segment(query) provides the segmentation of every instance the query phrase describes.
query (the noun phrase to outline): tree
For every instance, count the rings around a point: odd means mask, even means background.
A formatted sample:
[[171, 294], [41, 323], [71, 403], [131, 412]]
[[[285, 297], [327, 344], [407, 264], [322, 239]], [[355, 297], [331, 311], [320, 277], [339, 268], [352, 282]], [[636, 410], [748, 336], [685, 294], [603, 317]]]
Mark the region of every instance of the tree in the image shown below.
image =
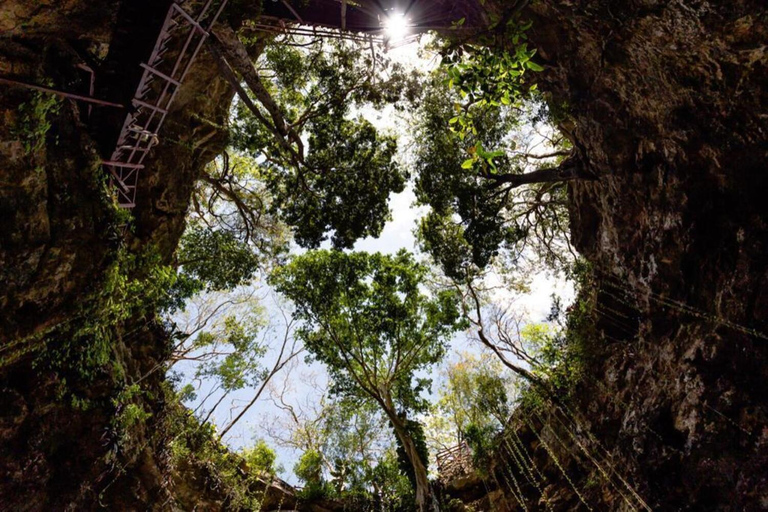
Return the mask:
[[374, 490], [374, 505], [371, 510], [401, 511], [406, 512], [414, 509], [414, 496], [412, 484], [400, 470], [399, 457], [395, 450], [390, 447], [385, 451], [367, 476]]
[[420, 285], [427, 270], [415, 262], [410, 254], [402, 251], [395, 256], [363, 253], [346, 254], [338, 251], [314, 251], [300, 256], [272, 275], [272, 282], [276, 289], [296, 303], [296, 315], [304, 324], [297, 333], [313, 356], [327, 366], [334, 383], [334, 390], [341, 395], [374, 400], [389, 420], [415, 474], [417, 506], [421, 510], [426, 510], [430, 490], [427, 475], [427, 461], [423, 460], [408, 427], [408, 412], [425, 410], [426, 404], [419, 394], [430, 384], [427, 379], [417, 378], [417, 372], [430, 367], [443, 357], [447, 338], [462, 325], [456, 295], [453, 291], [443, 291], [431, 297], [421, 292]]
[[278, 454], [262, 439], [258, 439], [254, 445], [241, 451], [240, 455], [244, 458], [250, 469], [255, 471], [261, 475], [274, 476], [277, 471], [282, 470], [274, 465]]
[[[401, 473], [397, 464], [391, 465], [389, 459], [394, 453], [388, 422], [377, 405], [371, 400], [351, 399], [347, 397], [331, 399], [312, 373], [302, 373], [298, 379], [296, 375], [284, 374], [279, 383], [273, 382], [270, 390], [273, 403], [282, 412], [276, 416], [264, 417], [261, 426], [270, 438], [280, 446], [297, 450], [302, 454], [299, 463], [294, 469], [297, 476], [303, 481], [308, 495], [315, 496], [330, 494], [351, 506], [358, 505], [361, 509], [388, 510], [396, 509], [398, 503], [407, 503], [413, 496], [407, 477]], [[295, 397], [297, 380], [320, 392], [320, 396]]]
[[259, 269], [260, 261], [259, 255], [249, 247], [247, 243], [239, 239], [234, 232], [226, 230], [213, 230], [193, 221], [190, 225], [182, 238], [180, 246], [177, 252], [177, 264], [181, 267], [182, 275], [188, 276], [195, 281], [198, 288], [212, 291], [229, 290], [247, 282]]
[[328, 415], [324, 423], [324, 430], [326, 434], [326, 441], [322, 451], [332, 464], [331, 476], [336, 492], [362, 496], [369, 494], [379, 495], [382, 489], [371, 488], [368, 481], [371, 472], [379, 459], [381, 454], [392, 442], [387, 429], [387, 420], [383, 417], [379, 408], [369, 400], [358, 400], [342, 399], [333, 401]]
[[305, 497], [310, 499], [325, 496], [327, 484], [323, 476], [323, 464], [324, 462], [322, 453], [315, 449], [309, 449], [302, 454], [299, 460], [294, 467], [294, 473], [304, 485]]
[[[419, 112], [417, 144], [415, 159], [415, 192], [419, 203], [431, 207], [419, 226], [419, 239], [423, 249], [428, 252], [450, 277], [463, 278], [478, 272], [503, 253], [512, 269], [535, 256], [556, 269], [563, 268], [573, 260], [567, 230], [566, 179], [549, 167], [569, 154], [567, 141], [539, 120], [543, 104], [533, 102], [517, 105], [473, 106], [473, 130], [463, 138], [447, 128], [454, 116], [458, 99], [438, 76], [427, 88]], [[485, 148], [498, 148], [492, 152]]]
[[476, 462], [481, 463], [486, 459], [493, 442], [493, 437], [506, 425], [511, 409], [511, 397], [514, 392], [516, 381], [506, 372], [498, 359], [489, 353], [474, 354], [468, 353], [459, 353], [458, 358], [450, 362], [443, 370], [440, 391], [426, 424], [426, 430], [431, 449], [437, 452], [455, 447], [457, 443], [466, 442], [472, 450]]
[[[230, 28], [220, 28], [215, 31], [213, 52], [225, 77], [229, 79], [240, 99], [233, 127], [232, 144], [236, 151], [260, 163], [259, 175], [270, 194], [269, 212], [291, 225], [296, 242], [305, 247], [316, 248], [332, 233], [331, 240], [336, 248], [350, 248], [358, 238], [378, 235], [389, 217], [388, 198], [391, 193], [403, 191], [407, 175], [394, 161], [397, 146], [394, 137], [379, 134], [373, 126], [361, 117], [352, 115], [353, 109], [398, 102], [413, 89], [414, 78], [373, 51], [369, 57], [361, 45], [342, 41], [308, 41], [300, 49], [287, 44], [268, 46], [255, 67], [248, 48]], [[241, 85], [238, 74], [246, 86]]]
[[204, 169], [193, 191], [187, 229], [182, 238], [176, 264], [182, 266], [182, 271], [203, 282], [204, 288], [221, 290], [244, 284], [256, 271], [280, 262], [287, 249], [289, 233], [284, 223], [270, 211], [272, 200], [266, 187], [261, 169], [253, 160], [225, 152]]
[[432, 208], [420, 226], [420, 238], [423, 246], [451, 277], [466, 277], [485, 267], [501, 252], [505, 252], [509, 263], [516, 266], [534, 253], [549, 265], [561, 269], [571, 263], [573, 253], [567, 239], [566, 183], [571, 180], [591, 178], [579, 164], [578, 153], [572, 150], [568, 141], [551, 126], [540, 131], [537, 122], [550, 117], [529, 78], [531, 73], [544, 70], [534, 59], [536, 51], [528, 48], [526, 32], [531, 24], [520, 19], [518, 11], [512, 11], [507, 17], [494, 16], [488, 30], [473, 37], [472, 43], [455, 39], [442, 48], [443, 60], [425, 91], [419, 111], [419, 131], [416, 161], [416, 191], [419, 202]]
[[[254, 388], [255, 392], [251, 399], [221, 430], [222, 437], [238, 422], [260, 397], [273, 377], [304, 350], [293, 336], [293, 323], [277, 303], [283, 322], [265, 318], [261, 305], [257, 302], [253, 289], [236, 293], [206, 293], [198, 295], [189, 300], [187, 311], [176, 315], [175, 336], [179, 341], [173, 348], [168, 368], [173, 369], [175, 365], [185, 361], [188, 381], [206, 382], [210, 389], [194, 409], [204, 423], [211, 419], [218, 408], [234, 392], [247, 388]], [[264, 357], [269, 349], [273, 349], [275, 354], [270, 368], [263, 364]], [[276, 337], [279, 344], [274, 345], [267, 340]], [[184, 393], [194, 399], [193, 388]]]
[[[325, 426], [329, 415], [333, 413], [333, 403], [328, 400], [326, 390], [320, 382], [316, 373], [302, 372], [298, 377], [294, 372], [299, 361], [295, 361], [281, 377], [271, 382], [269, 386], [269, 399], [279, 413], [273, 416], [263, 416], [260, 425], [266, 434], [279, 446], [300, 452], [315, 451], [322, 454], [327, 443], [327, 430]], [[323, 461], [326, 474], [332, 469], [327, 457]], [[299, 386], [306, 386], [314, 392], [304, 393], [297, 390]]]
[[581, 294], [579, 300], [568, 308], [567, 322], [563, 320], [559, 299], [555, 299], [547, 323], [527, 323], [520, 312], [508, 307], [501, 307], [489, 299], [489, 289], [484, 285], [482, 277], [463, 280], [449, 280], [450, 284], [446, 285], [460, 294], [463, 314], [476, 334], [475, 339], [491, 351], [501, 363], [525, 381], [528, 391], [527, 396], [548, 400], [558, 405], [562, 405], [561, 394], [569, 392], [582, 376], [585, 360], [589, 357], [588, 342], [583, 333], [592, 332], [594, 321], [590, 314], [591, 300], [589, 269], [579, 262], [574, 268], [571, 278], [575, 280]]
[[[379, 410], [369, 401], [342, 399], [329, 401], [321, 400], [322, 405], [317, 418], [306, 418], [304, 426], [296, 424], [298, 437], [315, 427], [313, 442], [307, 444], [294, 472], [305, 484], [305, 489], [311, 487], [309, 494], [313, 496], [330, 494], [349, 503], [356, 501], [360, 503], [375, 501], [385, 488], [372, 486], [371, 474], [381, 454], [391, 442], [387, 435], [386, 423]], [[384, 487], [389, 483], [383, 482]]]
[[221, 398], [208, 413], [203, 421], [207, 420], [225, 397], [234, 391], [256, 385], [266, 377], [266, 371], [262, 364], [262, 358], [266, 351], [260, 335], [264, 325], [258, 310], [251, 310], [250, 315], [239, 319], [233, 315], [226, 315], [212, 322], [209, 327], [188, 336], [182, 334], [182, 340], [175, 349], [171, 357], [170, 368], [183, 361], [192, 363], [195, 367], [191, 378], [195, 380], [207, 380], [212, 386], [211, 394], [221, 392]]
[[498, 429], [506, 423], [510, 410], [508, 391], [511, 387], [511, 381], [504, 373], [503, 367], [498, 359], [487, 353], [476, 355], [460, 352], [458, 360], [449, 364], [445, 370], [445, 380], [440, 392], [437, 404], [438, 409], [450, 418], [458, 438], [463, 437], [471, 424], [481, 427], [492, 426]]
[[462, 281], [453, 281], [451, 286], [461, 294], [463, 314], [475, 331], [478, 340], [495, 355], [502, 364], [529, 383], [534, 386], [546, 396], [551, 396], [552, 392], [543, 376], [533, 370], [541, 367], [540, 363], [531, 352], [520, 332], [522, 321], [518, 316], [511, 316], [507, 310], [497, 307], [486, 308], [483, 290], [477, 287], [483, 283], [481, 279], [469, 279]]
[[[329, 398], [326, 389], [312, 373], [302, 373], [299, 379], [289, 372], [283, 375], [281, 382], [270, 383], [271, 402], [282, 412], [275, 416], [263, 418], [262, 428], [278, 445], [305, 453], [311, 452], [318, 454], [321, 467], [319, 475], [323, 481], [331, 481], [337, 495], [348, 491], [365, 488], [364, 475], [370, 468], [382, 447], [387, 443], [384, 420], [379, 409], [367, 401]], [[297, 380], [319, 393], [304, 394], [301, 400], [296, 397], [297, 388], [295, 384]]]

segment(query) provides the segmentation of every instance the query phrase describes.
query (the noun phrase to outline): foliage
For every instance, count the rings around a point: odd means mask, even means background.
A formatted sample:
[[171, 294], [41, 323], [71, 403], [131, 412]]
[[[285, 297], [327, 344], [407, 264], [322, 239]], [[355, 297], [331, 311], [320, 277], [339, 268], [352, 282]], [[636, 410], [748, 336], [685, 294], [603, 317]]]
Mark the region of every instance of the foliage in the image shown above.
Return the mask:
[[465, 429], [464, 437], [472, 452], [473, 466], [482, 473], [487, 471], [486, 469], [489, 465], [495, 446], [494, 440], [498, 430], [491, 425], [480, 425], [472, 423]]
[[413, 491], [413, 485], [409, 478], [402, 473], [399, 455], [392, 449], [386, 451], [369, 473], [367, 477], [374, 489], [373, 510], [381, 510], [409, 512], [416, 509], [415, 498]]
[[370, 489], [367, 478], [375, 463], [379, 451], [390, 442], [386, 435], [386, 421], [374, 403], [368, 400], [357, 400], [343, 399], [332, 402], [329, 413], [326, 417], [322, 427], [324, 440], [321, 448], [326, 459], [331, 467], [329, 473], [337, 495], [355, 493], [362, 495], [367, 494]]
[[[423, 425], [419, 421], [405, 419], [405, 429], [413, 441], [416, 446], [417, 452], [424, 466], [429, 466], [429, 452]], [[397, 452], [398, 467], [401, 473], [406, 476], [411, 483], [413, 487], [416, 487], [416, 477], [415, 472], [401, 440], [396, 436], [397, 444]]]
[[168, 289], [172, 289], [177, 279], [177, 273], [169, 267], [161, 264], [158, 253], [150, 247], [140, 254], [132, 253], [120, 247], [114, 260], [106, 270], [104, 280], [97, 292], [83, 300], [74, 320], [48, 336], [46, 350], [37, 357], [35, 365], [65, 375], [74, 371], [87, 382], [102, 372], [108, 372], [112, 363], [112, 371], [123, 372], [112, 356], [112, 347], [116, 327], [130, 318], [135, 322], [152, 321], [156, 311], [169, 307]]
[[[213, 489], [223, 497], [223, 508], [230, 510], [260, 510], [265, 494], [266, 484], [263, 469], [270, 459], [269, 448], [258, 443], [255, 447], [244, 449], [242, 456], [232, 452], [222, 443], [213, 426], [209, 423], [200, 423], [193, 413], [181, 405], [169, 389], [168, 403], [165, 409], [165, 414], [156, 428], [156, 435], [164, 437], [169, 449], [171, 466], [181, 478], [181, 482], [190, 481], [189, 485], [198, 485]], [[243, 471], [243, 461], [247, 464], [250, 471]], [[267, 475], [271, 476], [272, 472], [266, 471]], [[192, 507], [198, 504], [187, 503]]]
[[306, 452], [295, 469], [297, 476], [308, 470], [313, 478], [309, 480], [303, 479], [304, 486], [299, 495], [304, 500], [308, 502], [330, 498], [342, 501], [346, 508], [360, 510], [383, 510], [409, 512], [415, 509], [413, 483], [402, 471], [402, 460], [393, 449], [387, 449], [377, 460], [375, 465], [366, 468], [360, 481], [343, 489], [339, 489], [330, 481], [311, 473], [321, 464], [320, 454], [312, 451]]
[[[586, 376], [585, 372], [596, 355], [594, 344], [597, 337], [594, 319], [595, 288], [591, 267], [587, 263], [580, 259], [571, 271], [577, 291], [576, 301], [566, 310], [562, 309], [558, 300], [554, 300], [548, 323], [527, 325], [521, 333], [539, 364], [531, 368], [534, 374], [546, 380], [550, 388], [562, 400], [567, 400], [575, 388]], [[539, 403], [542, 398], [534, 388], [527, 388], [520, 399], [522, 403]]]
[[500, 254], [504, 254], [508, 265], [513, 269], [535, 256], [558, 269], [570, 262], [567, 232], [566, 188], [564, 184], [555, 182], [535, 183], [522, 186], [505, 181], [509, 176], [516, 177], [556, 161], [566, 144], [561, 136], [551, 137], [554, 158], [541, 158], [528, 152], [540, 137], [531, 119], [540, 107], [533, 101], [513, 107], [503, 106], [496, 108], [474, 106], [473, 122], [478, 132], [467, 135], [466, 142], [472, 145], [473, 153], [483, 152], [482, 146], [504, 147], [492, 158], [493, 170], [479, 170], [465, 164], [461, 143], [457, 135], [445, 128], [453, 111], [451, 94], [439, 80], [434, 80], [426, 90], [419, 113], [418, 143], [415, 161], [417, 201], [432, 208], [421, 221], [418, 232], [420, 244], [441, 266], [447, 276], [458, 279], [475, 276]]
[[273, 476], [279, 469], [275, 464], [277, 453], [262, 439], [258, 439], [256, 444], [241, 451], [240, 454], [248, 465], [250, 470], [255, 471], [261, 474]]
[[328, 366], [337, 392], [343, 395], [379, 399], [391, 396], [402, 410], [423, 410], [424, 404], [418, 394], [429, 383], [422, 379], [414, 379], [414, 373], [437, 362], [444, 355], [446, 338], [461, 325], [455, 294], [445, 291], [432, 298], [424, 295], [419, 287], [427, 269], [414, 262], [412, 255], [402, 251], [395, 256], [363, 253], [346, 254], [338, 251], [314, 251], [295, 258], [289, 265], [276, 271], [270, 280], [276, 289], [296, 303], [296, 316], [306, 323], [297, 333], [313, 356]]
[[322, 454], [318, 450], [310, 449], [303, 453], [300, 459], [294, 467], [294, 473], [304, 485], [302, 490], [299, 496], [304, 500], [310, 501], [319, 500], [330, 497], [334, 494], [334, 487], [323, 477], [323, 465], [324, 459]]
[[259, 268], [260, 260], [259, 255], [231, 231], [221, 230], [214, 230], [198, 224], [192, 224], [183, 235], [177, 254], [178, 263], [182, 268], [182, 272], [190, 277], [199, 289], [204, 289], [208, 291], [227, 290], [246, 283]]
[[444, 380], [429, 423], [428, 435], [434, 450], [441, 450], [454, 447], [457, 443], [466, 442], [472, 452], [473, 464], [476, 469], [482, 472], [488, 465], [495, 448], [495, 437], [505, 426], [511, 411], [512, 401], [508, 393], [513, 389], [515, 381], [506, 374], [499, 360], [494, 356], [485, 353], [478, 356], [468, 353], [461, 353], [459, 358], [446, 367]]
[[[285, 224], [269, 213], [271, 198], [264, 184], [264, 175], [259, 165], [251, 159], [235, 154], [223, 153], [217, 160], [208, 165], [196, 185], [192, 197], [192, 209], [187, 230], [182, 239], [178, 258], [180, 266], [186, 265], [193, 276], [201, 281], [210, 289], [227, 289], [246, 282], [258, 268], [279, 264], [287, 251], [288, 236]], [[219, 269], [216, 264], [221, 256], [231, 261]], [[202, 243], [201, 249], [195, 246]]]
[[404, 479], [406, 489], [410, 489], [408, 479], [400, 474], [395, 465], [394, 474], [383, 475], [383, 457], [392, 451], [392, 441], [386, 419], [373, 401], [347, 398], [328, 400], [324, 395], [316, 406], [304, 407], [300, 403], [290, 404], [284, 401], [284, 390], [273, 398], [285, 414], [275, 418], [266, 419], [264, 426], [269, 436], [280, 446], [301, 450], [304, 454], [297, 469], [304, 477], [311, 476], [305, 483], [304, 497], [330, 497], [341, 500], [349, 507], [368, 509], [373, 503], [390, 501], [389, 497], [401, 495], [400, 485]]
[[12, 129], [12, 133], [23, 141], [25, 151], [32, 156], [43, 148], [47, 135], [51, 127], [51, 119], [57, 112], [61, 105], [61, 99], [55, 95], [39, 92], [33, 92], [30, 101], [20, 104], [18, 108], [18, 119], [16, 126]]
[[298, 257], [287, 266], [276, 271], [272, 277], [272, 285], [296, 303], [296, 316], [305, 323], [297, 332], [312, 355], [327, 366], [334, 383], [334, 391], [343, 396], [374, 400], [386, 415], [405, 449], [417, 481], [417, 500], [423, 509], [428, 493], [426, 467], [417, 454], [419, 449], [408, 426], [406, 412], [425, 410], [427, 404], [419, 395], [430, 384], [427, 379], [415, 377], [417, 371], [428, 368], [443, 357], [447, 337], [462, 325], [455, 293], [444, 291], [431, 298], [423, 294], [420, 287], [427, 269], [416, 263], [411, 255], [402, 251], [395, 256], [361, 253], [346, 254], [338, 251], [313, 251]]
[[380, 134], [367, 120], [352, 116], [353, 109], [399, 103], [405, 95], [412, 95], [412, 78], [382, 55], [369, 55], [356, 43], [323, 41], [300, 49], [287, 46], [270, 46], [257, 63], [271, 78], [264, 83], [255, 83], [262, 78], [253, 77], [249, 83], [259, 104], [253, 107], [240, 102], [236, 110], [232, 142], [235, 149], [261, 163], [261, 174], [271, 195], [270, 212], [282, 219], [292, 227], [295, 240], [304, 247], [316, 248], [332, 231], [331, 241], [335, 248], [350, 248], [358, 238], [378, 235], [389, 217], [387, 201], [390, 194], [404, 190], [406, 175], [395, 163], [396, 143], [394, 138]]
[[306, 484], [318, 483], [323, 480], [323, 456], [318, 450], [306, 450], [294, 467], [294, 472], [299, 479]]
[[113, 402], [118, 411], [117, 418], [117, 422], [123, 430], [127, 430], [139, 423], [142, 423], [151, 416], [151, 413], [145, 411], [141, 405], [136, 403], [129, 402], [136, 397], [140, 397], [142, 393], [138, 384], [133, 384], [124, 389]]
[[[531, 60], [536, 51], [528, 48], [526, 32], [532, 23], [521, 23], [517, 17], [510, 17], [504, 27], [495, 26], [490, 28], [487, 35], [476, 38], [472, 44], [468, 43], [450, 45], [445, 49], [441, 65], [445, 70], [448, 88], [454, 88], [465, 102], [464, 104], [455, 103], [457, 115], [451, 118], [449, 122], [462, 141], [470, 134], [478, 135], [478, 128], [475, 124], [475, 112], [484, 107], [496, 107], [513, 105], [528, 92], [524, 80], [526, 70], [543, 71], [543, 67]], [[476, 144], [467, 163], [468, 168], [475, 165], [480, 165], [494, 167], [493, 158], [502, 154], [484, 153], [481, 145]], [[535, 90], [535, 85], [529, 89]]]
[[550, 154], [531, 150], [537, 146], [529, 133], [537, 130], [541, 101], [536, 95], [536, 87], [527, 85], [528, 71], [541, 71], [542, 67], [532, 60], [535, 51], [528, 48], [525, 33], [530, 25], [513, 16], [507, 19], [496, 19], [488, 30], [468, 42], [449, 42], [443, 50], [443, 62], [426, 86], [418, 112], [417, 152], [415, 161], [417, 202], [432, 208], [419, 225], [419, 240], [423, 250], [431, 255], [449, 277], [457, 279], [474, 277], [501, 254], [506, 258], [505, 265], [513, 269], [535, 256], [560, 271], [569, 264], [571, 251], [567, 239], [566, 189], [561, 174], [553, 168], [567, 152], [568, 146], [562, 137], [549, 137]]
[[112, 404], [115, 409], [115, 415], [112, 421], [112, 425], [119, 448], [125, 451], [129, 451], [129, 446], [134, 439], [133, 433], [149, 419], [152, 415], [145, 407], [145, 399], [146, 392], [142, 390], [138, 384], [132, 384], [121, 390], [116, 397], [112, 399]]
[[396, 143], [394, 137], [380, 137], [373, 126], [362, 118], [352, 121], [336, 119], [331, 115], [312, 122], [306, 166], [313, 170], [300, 175], [291, 168], [274, 167], [270, 170], [267, 183], [274, 195], [275, 207], [288, 224], [293, 226], [295, 240], [300, 246], [316, 248], [325, 238], [328, 231], [334, 231], [331, 241], [336, 248], [350, 248], [357, 239], [378, 235], [390, 217], [387, 200], [391, 192], [403, 192], [406, 176], [395, 166]]
[[239, 320], [233, 316], [226, 316], [220, 326], [216, 325], [213, 330], [200, 332], [180, 357], [201, 363], [195, 369], [195, 377], [217, 381], [222, 390], [226, 392], [255, 386], [265, 378], [265, 370], [261, 363], [262, 358], [266, 352], [266, 348], [260, 343], [259, 332], [262, 326], [258, 317]]
[[504, 374], [504, 370], [499, 360], [489, 354], [484, 353], [478, 356], [468, 353], [462, 353], [457, 361], [447, 367], [445, 373], [445, 382], [439, 394], [436, 413], [446, 415], [455, 434], [454, 441], [463, 437], [470, 426], [500, 428], [506, 421], [510, 411], [510, 401], [507, 391], [512, 385], [511, 378]]

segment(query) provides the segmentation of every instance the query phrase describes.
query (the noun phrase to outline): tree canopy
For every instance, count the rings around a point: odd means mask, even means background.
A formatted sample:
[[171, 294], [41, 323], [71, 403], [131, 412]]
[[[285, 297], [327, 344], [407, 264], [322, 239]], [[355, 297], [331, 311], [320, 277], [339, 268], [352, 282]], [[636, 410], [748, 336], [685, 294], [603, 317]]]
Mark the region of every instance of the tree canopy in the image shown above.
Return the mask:
[[[465, 277], [487, 267], [499, 253], [504, 253], [508, 262], [514, 266], [523, 260], [528, 252], [534, 253], [549, 264], [562, 266], [570, 259], [567, 235], [566, 187], [563, 179], [555, 174], [553, 179], [537, 183], [543, 172], [568, 154], [566, 140], [554, 133], [539, 134], [536, 130], [544, 106], [532, 99], [515, 105], [473, 106], [473, 129], [462, 140], [457, 133], [446, 128], [455, 115], [455, 105], [459, 99], [438, 74], [427, 87], [418, 115], [418, 142], [415, 158], [415, 186], [418, 202], [432, 208], [419, 224], [419, 235], [423, 249], [435, 258], [448, 277]], [[537, 151], [536, 146], [549, 147], [545, 152]], [[483, 161], [479, 164], [467, 155]], [[483, 148], [496, 148], [493, 152]]]
[[[344, 41], [277, 39], [216, 27], [211, 49], [219, 69], [236, 91], [227, 152], [203, 172], [194, 191], [188, 226], [176, 256], [186, 293], [213, 293], [252, 286], [255, 274], [269, 274], [269, 284], [294, 304], [277, 361], [270, 371], [259, 362], [266, 346], [256, 339], [256, 330], [227, 317], [212, 328], [203, 328], [178, 354], [178, 359], [203, 358], [195, 376], [214, 380], [225, 393], [251, 386], [259, 390], [221, 432], [225, 435], [261, 395], [271, 377], [303, 350], [329, 370], [330, 390], [315, 416], [306, 419], [280, 397], [279, 408], [291, 414], [293, 431], [273, 439], [302, 453], [293, 470], [310, 494], [360, 495], [376, 503], [408, 507], [403, 485], [412, 482], [417, 509], [426, 510], [431, 491], [427, 475], [427, 442], [436, 426], [486, 452], [490, 436], [503, 426], [511, 408], [510, 379], [502, 365], [540, 387], [553, 378], [539, 359], [566, 375], [571, 369], [559, 357], [566, 340], [542, 326], [515, 334], [500, 316], [489, 316], [482, 284], [490, 267], [519, 276], [546, 266], [561, 271], [575, 259], [567, 238], [567, 180], [584, 178], [574, 171], [575, 154], [567, 139], [549, 125], [552, 115], [526, 77], [542, 69], [525, 43], [525, 28], [511, 26], [496, 47], [448, 41], [442, 65], [428, 76], [408, 72], [375, 49]], [[379, 236], [390, 217], [389, 197], [412, 185], [418, 205], [429, 207], [418, 225], [417, 242], [439, 268], [438, 275], [405, 250], [393, 255], [348, 252], [360, 238]], [[468, 356], [448, 368], [445, 384], [435, 404], [428, 403], [432, 369], [445, 357], [451, 335], [471, 325], [492, 355]], [[397, 134], [381, 131], [371, 121], [370, 111], [387, 107], [401, 112], [407, 106], [414, 121], [412, 141], [400, 163]], [[275, 471], [272, 455], [262, 442], [247, 454], [254, 466], [267, 473]], [[311, 250], [289, 257], [290, 242]], [[389, 432], [390, 425], [397, 443], [380, 442]]]
[[462, 325], [456, 295], [448, 290], [430, 298], [419, 288], [427, 269], [414, 261], [412, 255], [402, 251], [395, 256], [363, 253], [345, 253], [337, 251], [314, 251], [298, 257], [274, 273], [271, 281], [277, 290], [295, 302], [297, 316], [306, 324], [297, 331], [313, 356], [328, 365], [338, 392], [384, 399], [388, 393], [403, 410], [418, 410], [423, 406], [417, 394], [427, 382], [410, 385], [417, 372], [442, 359], [447, 338]]
[[258, 161], [264, 182], [271, 195], [269, 211], [291, 226], [296, 242], [305, 247], [315, 248], [331, 234], [331, 243], [338, 248], [349, 248], [359, 238], [378, 235], [389, 217], [388, 200], [390, 194], [404, 190], [407, 174], [395, 161], [397, 146], [395, 137], [379, 133], [372, 124], [358, 114], [361, 109], [401, 102], [415, 94], [415, 78], [374, 50], [369, 54], [358, 46], [341, 41], [333, 42], [319, 41], [302, 48], [286, 46], [268, 47], [256, 63], [258, 71], [250, 60], [246, 48], [231, 31], [223, 30], [216, 34], [227, 63], [240, 74], [251, 94], [240, 88], [240, 100], [236, 112], [232, 142], [233, 149]]
[[416, 263], [411, 255], [402, 251], [395, 256], [363, 253], [348, 254], [337, 251], [314, 251], [295, 258], [290, 264], [277, 270], [272, 277], [274, 287], [295, 302], [297, 315], [305, 324], [297, 331], [310, 353], [328, 367], [337, 394], [374, 400], [387, 416], [405, 450], [416, 475], [417, 502], [421, 508], [425, 507], [429, 491], [426, 475], [426, 461], [422, 461], [408, 427], [407, 412], [425, 410], [426, 404], [420, 394], [429, 385], [429, 380], [418, 375], [419, 370], [427, 369], [443, 357], [448, 337], [462, 325], [456, 294], [445, 290], [430, 298], [419, 288], [427, 269]]

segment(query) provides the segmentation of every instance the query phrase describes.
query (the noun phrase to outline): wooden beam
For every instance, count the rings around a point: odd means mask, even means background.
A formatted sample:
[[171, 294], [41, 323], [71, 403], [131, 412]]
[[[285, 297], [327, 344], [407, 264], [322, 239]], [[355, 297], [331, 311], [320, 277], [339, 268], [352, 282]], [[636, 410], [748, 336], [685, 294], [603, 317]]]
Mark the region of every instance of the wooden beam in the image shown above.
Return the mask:
[[287, 7], [300, 23], [304, 24], [304, 21], [298, 13], [290, 4], [287, 0], [281, 0], [283, 4]]
[[342, 30], [346, 30], [346, 20], [347, 4], [347, 0], [342, 0], [341, 3], [341, 28]]

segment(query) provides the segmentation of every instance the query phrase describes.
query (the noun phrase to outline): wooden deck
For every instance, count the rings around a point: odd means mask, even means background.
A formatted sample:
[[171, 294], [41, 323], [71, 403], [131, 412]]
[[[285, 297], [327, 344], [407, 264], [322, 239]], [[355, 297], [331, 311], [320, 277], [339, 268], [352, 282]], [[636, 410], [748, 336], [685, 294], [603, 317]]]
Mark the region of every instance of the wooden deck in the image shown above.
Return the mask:
[[440, 479], [444, 481], [449, 481], [468, 474], [472, 473], [473, 469], [471, 450], [465, 441], [460, 444], [437, 453], [436, 460]]

